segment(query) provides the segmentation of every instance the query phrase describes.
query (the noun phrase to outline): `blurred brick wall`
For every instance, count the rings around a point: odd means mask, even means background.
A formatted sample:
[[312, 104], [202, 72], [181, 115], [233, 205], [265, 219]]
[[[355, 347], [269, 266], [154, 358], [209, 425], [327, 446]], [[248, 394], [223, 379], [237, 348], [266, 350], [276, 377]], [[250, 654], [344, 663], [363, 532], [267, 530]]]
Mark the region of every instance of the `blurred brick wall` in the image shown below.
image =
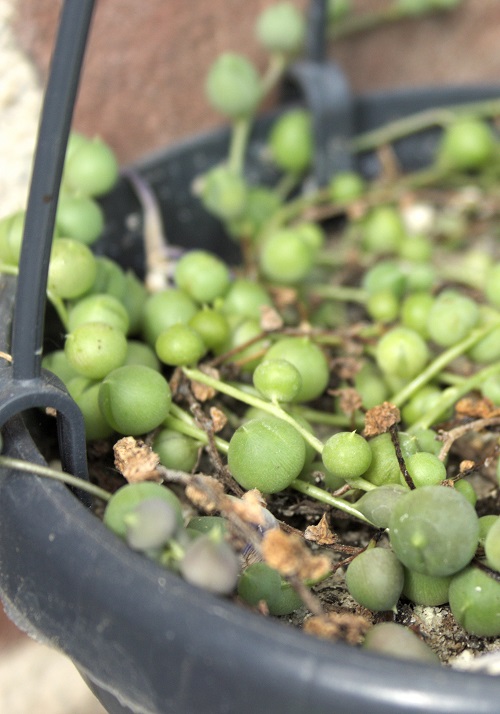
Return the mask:
[[[100, 134], [112, 144], [123, 161], [131, 160], [160, 146], [218, 124], [222, 119], [209, 109], [203, 93], [203, 83], [208, 67], [221, 50], [245, 52], [262, 69], [265, 59], [252, 34], [258, 12], [275, 0], [159, 0], [98, 0], [74, 124], [82, 131]], [[500, 81], [500, 0], [465, 0], [458, 10], [415, 21], [406, 21], [338, 42], [331, 54], [340, 61], [356, 91], [399, 86], [490, 81]], [[61, 0], [18, 0], [16, 31], [21, 42], [34, 59], [44, 78], [50, 56]], [[376, 9], [387, 5], [388, 0], [352, 0], [357, 10]], [[292, 0], [299, 7], [307, 7], [307, 0]]]

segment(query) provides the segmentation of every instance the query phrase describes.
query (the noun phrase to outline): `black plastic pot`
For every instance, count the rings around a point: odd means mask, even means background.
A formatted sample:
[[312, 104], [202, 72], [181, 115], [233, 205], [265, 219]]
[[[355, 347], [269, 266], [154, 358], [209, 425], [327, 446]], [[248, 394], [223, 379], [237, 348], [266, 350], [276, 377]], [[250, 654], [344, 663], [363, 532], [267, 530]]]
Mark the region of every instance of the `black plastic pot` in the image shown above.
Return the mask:
[[[129, 550], [65, 486], [13, 470], [0, 477], [0, 593], [7, 612], [17, 625], [32, 636], [64, 651], [75, 663], [93, 691], [111, 714], [133, 711], [150, 714], [253, 714], [259, 712], [273, 714], [339, 714], [420, 712], [497, 713], [500, 684], [495, 678], [388, 659], [309, 637], [281, 623], [251, 614], [233, 603], [207, 594]], [[229, 133], [223, 130], [196, 138], [141, 161], [136, 167], [156, 192], [171, 243], [214, 250], [229, 259], [237, 258], [237, 248], [223, 233], [219, 224], [207, 215], [189, 189], [193, 178], [225, 155]], [[375, 128], [390, 120], [432, 107], [495, 97], [497, 87], [420, 90], [351, 98], [336, 72], [333, 80], [341, 105], [321, 104], [322, 91], [309, 98], [316, 107], [317, 130], [328, 125], [323, 155], [342, 163], [352, 161], [346, 151], [348, 135]], [[142, 264], [140, 207], [131, 187], [124, 178], [103, 204], [108, 218], [106, 232], [96, 249], [141, 272]], [[43, 415], [27, 401], [3, 427], [4, 453], [29, 461], [42, 462], [40, 447], [46, 438]], [[430, 130], [396, 142], [396, 151], [403, 167], [411, 170], [426, 165], [432, 157], [439, 131]], [[11, 325], [16, 288], [15, 279], [0, 275], [0, 349], [8, 352], [11, 346]], [[250, 180], [269, 181], [273, 178], [260, 160], [260, 150], [270, 117], [257, 121], [249, 152], [248, 171]], [[378, 172], [377, 156], [367, 153], [352, 160], [354, 166], [369, 178]], [[0, 397], [7, 401], [11, 397], [5, 370], [0, 370]], [[294, 78], [300, 84], [312, 68], [305, 67]], [[317, 176], [325, 169], [324, 162], [318, 161]], [[58, 385], [45, 384], [56, 395]], [[22, 378], [15, 387], [23, 390]]]
[[[67, 488], [32, 475], [12, 472], [0, 477], [0, 593], [8, 613], [21, 630], [68, 653], [108, 712], [208, 714], [269, 712], [275, 714], [338, 714], [422, 712], [497, 713], [500, 694], [500, 681], [492, 677], [408, 663], [369, 654], [345, 645], [316, 640], [284, 624], [256, 616], [233, 604], [197, 589], [130, 550], [101, 524]], [[189, 190], [193, 177], [224, 156], [228, 132], [220, 131], [196, 138], [143, 161], [136, 167], [157, 192], [170, 241], [182, 245], [201, 246], [235, 258], [235, 246], [224, 236], [219, 225], [205, 213]], [[356, 98], [352, 105], [352, 122], [356, 133], [372, 129], [391, 119], [430, 107], [496, 96], [496, 87], [476, 87], [381, 94]], [[104, 203], [108, 218], [106, 234], [97, 249], [141, 270], [139, 206], [129, 184], [124, 179]], [[31, 412], [9, 420], [3, 430], [6, 453], [28, 460], [42, 460], [33, 439], [39, 439], [40, 414]], [[439, 132], [432, 129], [395, 144], [402, 165], [410, 170], [426, 164], [432, 155]], [[0, 349], [8, 350], [15, 283], [11, 277], [0, 277]], [[250, 152], [249, 171], [253, 178], [266, 178], [266, 169], [259, 164], [259, 146], [265, 136], [268, 118], [256, 125]], [[356, 158], [356, 167], [369, 177], [377, 172], [377, 158], [371, 153]]]

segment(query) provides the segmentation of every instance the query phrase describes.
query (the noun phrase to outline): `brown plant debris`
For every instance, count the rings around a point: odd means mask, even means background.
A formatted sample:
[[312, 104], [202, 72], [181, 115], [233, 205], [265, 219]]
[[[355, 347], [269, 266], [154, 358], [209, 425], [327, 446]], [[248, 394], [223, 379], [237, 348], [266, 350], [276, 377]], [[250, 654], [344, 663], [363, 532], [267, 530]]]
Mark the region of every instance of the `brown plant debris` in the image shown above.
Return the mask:
[[148, 444], [141, 440], [137, 440], [133, 437], [125, 437], [116, 442], [113, 448], [114, 456], [114, 464], [117, 469], [129, 483], [135, 483], [145, 481], [154, 481], [159, 482], [162, 480], [157, 468], [159, 464], [159, 457], [151, 448]]
[[319, 616], [312, 616], [305, 621], [303, 628], [304, 632], [319, 638], [345, 642], [352, 645], [357, 645], [361, 643], [365, 635], [371, 626], [370, 621], [362, 615], [348, 612], [338, 612], [332, 611]]
[[220, 510], [222, 501], [226, 498], [223, 486], [218, 480], [210, 476], [204, 475], [194, 475], [186, 486], [185, 490], [185, 494], [188, 499], [195, 507], [208, 514], [210, 514]]
[[455, 412], [458, 418], [465, 418], [486, 419], [500, 416], [500, 408], [495, 407], [492, 401], [484, 397], [472, 395], [463, 398], [458, 401], [455, 406]]
[[358, 410], [362, 409], [363, 406], [362, 397], [356, 389], [347, 387], [349, 388], [345, 388], [327, 391], [330, 395], [339, 397], [339, 407], [342, 413], [350, 417]]
[[385, 402], [368, 410], [365, 415], [365, 425], [363, 435], [368, 438], [374, 436], [387, 432], [390, 428], [398, 423], [401, 418], [399, 409], [393, 404], [389, 402]]
[[[196, 400], [200, 402], [206, 402], [215, 397], [216, 391], [214, 388], [193, 380], [190, 383], [192, 393]], [[208, 365], [202, 365], [199, 369], [209, 376], [219, 380], [220, 375], [217, 369]]]
[[211, 407], [209, 411], [212, 422], [213, 428], [213, 433], [219, 433], [226, 426], [227, 422], [227, 418], [223, 411], [222, 411], [216, 407]]
[[309, 580], [316, 581], [326, 576], [331, 570], [331, 561], [326, 555], [316, 555], [311, 552], [300, 537], [294, 534], [289, 534], [277, 529], [266, 531], [262, 540], [262, 556], [269, 566], [275, 569], [285, 578], [296, 577], [302, 581]]
[[268, 305], [260, 305], [260, 311], [261, 315], [260, 320], [260, 326], [264, 332], [270, 332], [278, 330], [282, 328], [284, 324], [283, 319], [276, 309]]
[[242, 520], [256, 526], [265, 526], [266, 522], [264, 510], [266, 505], [261, 493], [255, 488], [244, 493], [239, 499], [226, 496], [224, 503], [224, 507], [234, 512]]
[[304, 533], [305, 539], [316, 543], [319, 545], [334, 545], [337, 541], [337, 537], [330, 529], [326, 515], [324, 514], [317, 525], [312, 525], [307, 527]]

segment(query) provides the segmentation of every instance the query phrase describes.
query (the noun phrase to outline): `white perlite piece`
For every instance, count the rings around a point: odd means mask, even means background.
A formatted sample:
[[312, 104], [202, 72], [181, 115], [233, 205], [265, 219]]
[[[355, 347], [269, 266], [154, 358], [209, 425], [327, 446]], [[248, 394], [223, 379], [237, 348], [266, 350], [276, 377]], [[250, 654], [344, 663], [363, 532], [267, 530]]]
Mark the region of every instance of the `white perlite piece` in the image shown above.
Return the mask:
[[43, 91], [38, 81], [33, 66], [18, 46], [12, 32], [11, 21], [15, 10], [16, 0], [0, 0], [0, 183], [0, 219], [12, 212], [25, 207], [31, 172], [32, 159], [35, 145]]

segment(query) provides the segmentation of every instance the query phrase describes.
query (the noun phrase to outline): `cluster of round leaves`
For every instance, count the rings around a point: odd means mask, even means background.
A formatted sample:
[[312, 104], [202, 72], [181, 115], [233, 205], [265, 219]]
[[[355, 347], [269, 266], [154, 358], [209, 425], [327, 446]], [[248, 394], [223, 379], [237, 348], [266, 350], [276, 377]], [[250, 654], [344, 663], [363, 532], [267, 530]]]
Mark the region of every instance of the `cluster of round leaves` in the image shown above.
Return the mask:
[[[197, 365], [207, 354], [223, 355], [245, 345], [235, 357], [260, 398], [294, 416], [292, 421], [258, 412], [235, 430], [228, 443], [228, 467], [244, 489], [257, 488], [267, 495], [280, 492], [308, 473], [316, 455], [303, 434], [313, 428], [300, 414], [300, 405], [323, 397], [331, 380], [327, 351], [310, 336], [262, 336], [262, 308], [273, 306], [269, 286], [306, 290], [325, 242], [325, 232], [315, 224], [305, 221], [264, 234], [258, 245], [258, 266], [262, 283], [235, 276], [222, 260], [204, 250], [189, 251], [176, 263], [173, 287], [148, 296], [139, 281], [112, 261], [92, 255], [87, 237], [62, 236], [55, 239], [49, 272], [49, 290], [67, 304], [68, 332], [64, 349], [46, 357], [43, 364], [61, 377], [83, 412], [89, 440], [112, 434], [140, 435], [157, 429], [153, 446], [166, 466], [191, 472], [197, 462], [201, 443], [170, 428], [168, 420], [172, 396], [165, 374], [176, 367]], [[369, 547], [347, 567], [346, 584], [356, 601], [373, 610], [392, 610], [402, 595], [419, 604], [450, 603], [453, 613], [468, 631], [481, 635], [500, 634], [492, 613], [498, 606], [500, 584], [473, 561], [481, 536], [481, 525], [474, 508], [475, 493], [462, 482], [445, 487], [446, 467], [438, 457], [434, 432], [399, 432], [399, 448], [414, 489], [407, 487], [390, 433], [384, 433], [367, 440], [355, 431], [337, 432], [322, 444], [320, 466], [331, 489], [346, 484], [367, 490], [354, 505], [372, 524], [389, 531], [389, 547]], [[457, 345], [479, 326], [498, 325], [498, 263], [485, 263], [482, 304], [457, 288], [437, 289], [438, 277], [429, 265], [434, 246], [426, 234], [412, 234], [394, 205], [372, 207], [354, 226], [354, 241], [369, 261], [360, 283], [367, 315], [383, 329], [353, 382], [368, 409], [418, 376], [438, 353]], [[247, 568], [238, 580], [239, 566], [219, 530], [196, 538], [181, 525], [176, 507], [163, 496], [119, 491], [110, 503], [104, 521], [134, 548], [178, 569], [188, 580], [222, 593], [237, 591], [250, 605], [265, 601], [271, 613], [282, 614], [299, 605], [295, 592], [262, 562]], [[254, 191], [223, 166], [206, 175], [200, 194], [207, 207], [232, 226], [251, 225], [256, 233], [276, 207], [268, 190]], [[311, 162], [310, 119], [302, 110], [285, 116], [270, 137], [270, 154], [284, 172], [302, 174]], [[476, 133], [483, 149], [456, 144], [463, 121], [445, 131], [437, 162], [447, 170], [476, 171], [494, 158], [497, 147], [487, 126]], [[69, 151], [63, 182], [78, 196], [76, 176], [81, 175], [81, 195], [98, 195], [111, 186], [113, 172], [93, 189], [81, 152], [96, 144], [76, 137]], [[409, 399], [402, 414], [408, 428], [441, 398], [441, 386], [429, 382]], [[355, 173], [335, 175], [327, 189], [333, 203], [346, 204], [362, 196], [366, 183]], [[500, 357], [497, 339], [486, 336], [469, 350], [467, 357], [477, 363], [492, 363]], [[499, 571], [497, 520], [484, 535], [485, 567]], [[16, 245], [15, 231], [22, 230], [21, 218], [0, 225], [0, 256]], [[484, 384], [484, 393], [500, 402], [500, 385], [493, 377]], [[210, 585], [220, 555], [227, 569]], [[71, 226], [67, 217], [59, 225]]]

